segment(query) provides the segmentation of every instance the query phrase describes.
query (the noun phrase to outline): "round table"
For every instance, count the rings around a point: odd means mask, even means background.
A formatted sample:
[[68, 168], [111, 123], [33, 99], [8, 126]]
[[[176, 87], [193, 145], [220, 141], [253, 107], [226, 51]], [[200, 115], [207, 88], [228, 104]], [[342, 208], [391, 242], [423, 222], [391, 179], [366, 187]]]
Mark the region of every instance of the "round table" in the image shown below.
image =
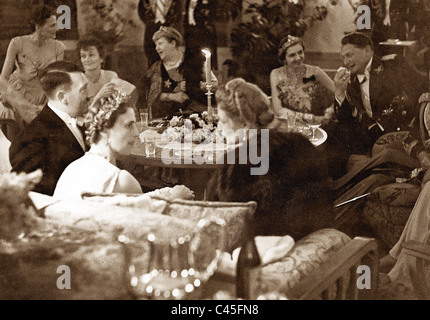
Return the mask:
[[[196, 161], [196, 156], [190, 149], [194, 150], [202, 147], [202, 145], [187, 144], [163, 142], [159, 139], [156, 143], [155, 157], [147, 157], [145, 151], [145, 143], [137, 139], [130, 156], [118, 158], [121, 162], [126, 164], [126, 169], [133, 173], [133, 169], [129, 169], [128, 166], [137, 166], [174, 169], [179, 179], [178, 183], [186, 186], [194, 191], [196, 200], [205, 200], [206, 185], [214, 171], [224, 165], [225, 157], [225, 152], [230, 149], [225, 145], [221, 143], [218, 148], [216, 144], [210, 146], [214, 148], [213, 157], [205, 158], [197, 158], [201, 161]], [[318, 127], [316, 136], [318, 140], [312, 143], [317, 147], [323, 144], [327, 139], [327, 132]], [[306, 131], [304, 127], [296, 126], [295, 132], [300, 132], [308, 136], [310, 131]], [[163, 148], [166, 156], [166, 147], [170, 156], [163, 158]], [[173, 152], [179, 153], [180, 150], [181, 157], [173, 157]], [[140, 181], [145, 179], [137, 177]], [[161, 182], [158, 187], [162, 187]]]

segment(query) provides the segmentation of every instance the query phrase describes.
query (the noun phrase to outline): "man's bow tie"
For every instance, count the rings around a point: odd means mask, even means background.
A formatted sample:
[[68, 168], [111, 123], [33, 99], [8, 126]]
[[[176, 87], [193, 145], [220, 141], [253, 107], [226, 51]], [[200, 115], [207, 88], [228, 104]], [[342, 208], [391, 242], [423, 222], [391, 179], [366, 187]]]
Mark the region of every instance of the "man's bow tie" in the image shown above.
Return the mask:
[[75, 128], [79, 126], [79, 127], [83, 126], [83, 122], [82, 119], [78, 118], [71, 118], [69, 119], [69, 123], [72, 127], [76, 127]]
[[70, 118], [68, 122], [71, 126], [76, 128], [77, 126], [77, 122], [76, 118]]
[[309, 77], [303, 77], [303, 83], [305, 84], [311, 81], [316, 81], [316, 79], [315, 75], [313, 75]]

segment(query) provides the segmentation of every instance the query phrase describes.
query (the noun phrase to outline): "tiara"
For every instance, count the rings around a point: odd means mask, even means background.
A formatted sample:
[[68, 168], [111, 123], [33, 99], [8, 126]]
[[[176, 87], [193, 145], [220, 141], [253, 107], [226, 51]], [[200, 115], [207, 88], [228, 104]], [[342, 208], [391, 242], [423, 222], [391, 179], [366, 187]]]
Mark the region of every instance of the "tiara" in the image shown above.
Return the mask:
[[131, 98], [130, 95], [121, 93], [120, 91], [116, 90], [113, 94], [107, 97], [102, 97], [99, 101], [99, 110], [91, 116], [89, 111], [86, 118], [90, 120], [87, 126], [86, 134], [88, 142], [91, 144], [92, 137], [94, 133], [102, 131], [114, 112], [118, 109], [121, 104], [129, 102]]
[[279, 53], [283, 52], [285, 49], [294, 44], [300, 42], [300, 38], [289, 35], [288, 34], [287, 39], [282, 45], [279, 50]]
[[94, 119], [98, 119], [102, 120], [102, 119], [106, 121], [110, 119], [111, 115], [118, 109], [121, 103], [129, 102], [130, 100], [130, 96], [126, 94], [124, 94], [119, 91], [115, 91], [112, 95], [113, 96], [106, 97], [102, 97], [100, 100], [100, 108], [96, 115], [95, 115]]

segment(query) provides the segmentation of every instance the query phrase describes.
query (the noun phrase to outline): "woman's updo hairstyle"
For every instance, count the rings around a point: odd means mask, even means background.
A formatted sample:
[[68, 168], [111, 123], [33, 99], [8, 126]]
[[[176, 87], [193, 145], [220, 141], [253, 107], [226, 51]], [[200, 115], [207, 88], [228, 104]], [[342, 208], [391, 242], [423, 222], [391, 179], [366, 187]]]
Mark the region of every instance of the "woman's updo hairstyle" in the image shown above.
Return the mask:
[[240, 121], [247, 125], [250, 129], [259, 129], [268, 127], [269, 124], [271, 124], [275, 117], [274, 113], [271, 107], [271, 103], [269, 98], [257, 85], [247, 82], [241, 78], [235, 78], [226, 83], [224, 87], [217, 90], [216, 94], [217, 106], [221, 109], [234, 121]]
[[129, 103], [130, 96], [122, 94], [118, 91], [116, 91], [111, 95], [106, 97], [102, 97], [94, 101], [90, 107], [84, 121], [86, 129], [86, 139], [90, 146], [91, 145], [98, 142], [100, 138], [100, 133], [105, 130], [113, 127], [119, 115], [126, 113], [127, 109], [132, 107]]
[[54, 15], [55, 16], [56, 15], [56, 11], [53, 7], [46, 5], [38, 5], [33, 8], [31, 12], [29, 23], [30, 28], [33, 33], [36, 29], [36, 25], [43, 26], [49, 18]]
[[175, 41], [176, 43], [176, 47], [182, 46], [184, 44], [183, 42], [183, 38], [180, 32], [176, 29], [172, 27], [162, 26], [161, 26], [158, 31], [155, 32], [152, 38], [153, 41], [155, 42], [164, 37], [165, 38], [170, 42]]
[[288, 48], [289, 48], [298, 44], [301, 45], [302, 49], [305, 50], [304, 42], [301, 38], [289, 35], [288, 35], [280, 41], [278, 48], [278, 60], [282, 63], [284, 63], [286, 59], [286, 55]]
[[77, 53], [80, 57], [80, 51], [83, 50], [88, 50], [90, 46], [94, 46], [97, 50], [99, 55], [102, 59], [105, 59], [107, 54], [106, 49], [104, 45], [101, 40], [93, 36], [90, 36], [79, 39], [79, 40], [77, 44]]

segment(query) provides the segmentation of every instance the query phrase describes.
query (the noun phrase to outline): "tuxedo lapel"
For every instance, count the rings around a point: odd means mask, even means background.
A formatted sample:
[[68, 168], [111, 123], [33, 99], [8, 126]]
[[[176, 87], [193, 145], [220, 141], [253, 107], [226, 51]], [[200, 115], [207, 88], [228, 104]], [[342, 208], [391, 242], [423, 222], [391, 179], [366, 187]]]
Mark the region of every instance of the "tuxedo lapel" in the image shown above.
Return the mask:
[[[61, 135], [68, 141], [73, 144], [73, 148], [80, 147], [78, 148], [82, 149], [80, 142], [79, 142], [63, 120], [53, 111], [47, 106], [41, 111], [41, 118], [53, 129], [52, 131], [54, 135]], [[85, 135], [82, 136], [85, 137]]]
[[377, 110], [379, 106], [379, 102], [380, 92], [384, 79], [383, 78], [382, 68], [382, 64], [380, 60], [375, 57], [374, 56], [370, 72], [369, 87], [370, 102], [372, 107], [372, 110], [374, 114], [378, 114], [380, 110]]

